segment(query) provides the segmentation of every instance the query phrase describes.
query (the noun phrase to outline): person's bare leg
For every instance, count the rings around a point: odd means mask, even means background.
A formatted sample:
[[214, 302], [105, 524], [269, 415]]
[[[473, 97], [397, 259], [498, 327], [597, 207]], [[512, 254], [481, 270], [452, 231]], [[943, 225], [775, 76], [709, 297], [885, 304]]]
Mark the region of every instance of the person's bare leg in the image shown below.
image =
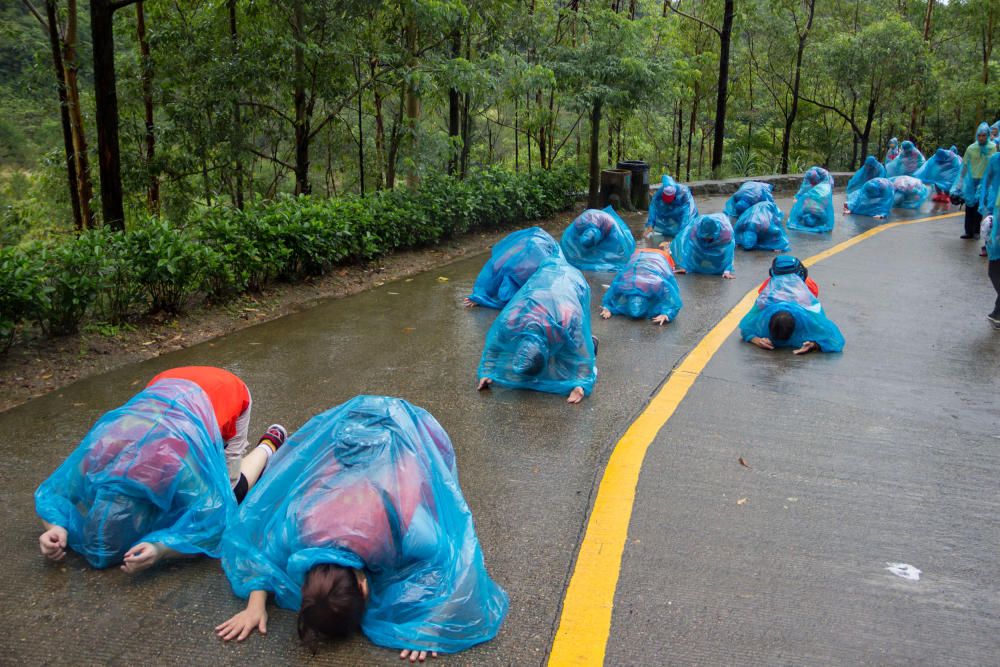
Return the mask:
[[248, 488], [252, 488], [259, 479], [269, 459], [268, 453], [262, 448], [258, 446], [242, 459], [239, 470], [240, 474], [244, 476], [247, 480]]
[[575, 387], [571, 392], [566, 401], [571, 404], [576, 404], [581, 402], [585, 395], [584, 389], [581, 387]]

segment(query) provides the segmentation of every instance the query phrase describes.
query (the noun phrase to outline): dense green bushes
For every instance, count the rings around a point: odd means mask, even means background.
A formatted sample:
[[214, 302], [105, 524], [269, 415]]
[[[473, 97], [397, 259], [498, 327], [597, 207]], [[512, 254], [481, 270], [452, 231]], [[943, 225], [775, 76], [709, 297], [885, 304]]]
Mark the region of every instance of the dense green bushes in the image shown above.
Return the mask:
[[418, 192], [400, 189], [366, 196], [346, 196], [333, 199], [283, 197], [243, 209], [215, 208], [179, 227], [155, 218], [138, 222], [124, 235], [100, 229], [57, 243], [38, 243], [0, 248], [0, 353], [8, 348], [19, 324], [34, 323], [47, 335], [73, 334], [87, 317], [118, 324], [144, 312], [179, 312], [198, 295], [217, 302], [247, 291], [257, 291], [274, 280], [297, 280], [324, 274], [338, 264], [371, 260], [398, 248], [424, 246], [472, 229], [487, 229], [543, 218], [569, 207], [583, 184], [580, 172], [564, 169], [520, 174], [499, 170], [485, 170], [462, 180], [440, 175], [425, 180]]

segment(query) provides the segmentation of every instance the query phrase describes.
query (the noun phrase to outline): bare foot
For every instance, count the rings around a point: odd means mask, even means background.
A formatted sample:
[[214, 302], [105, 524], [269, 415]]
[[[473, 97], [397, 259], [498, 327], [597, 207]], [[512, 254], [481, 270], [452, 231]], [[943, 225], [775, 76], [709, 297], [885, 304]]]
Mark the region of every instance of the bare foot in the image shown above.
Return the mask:
[[464, 307], [469, 308], [473, 308], [478, 306], [478, 304], [467, 297], [463, 300], [463, 303]]
[[488, 378], [480, 378], [477, 388], [478, 391], [481, 391], [489, 389], [492, 383], [492, 379]]
[[722, 276], [724, 279], [731, 280], [735, 278], [734, 274], [729, 271], [725, 271]]
[[669, 316], [661, 314], [656, 316], [651, 319], [653, 323], [661, 326], [665, 324], [670, 322]]
[[600, 313], [601, 317], [604, 319], [609, 319], [612, 315], [611, 311], [609, 309], [605, 308], [602, 307]]
[[566, 401], [571, 404], [577, 404], [581, 402], [584, 397], [584, 391], [582, 387], [575, 387], [571, 392]]

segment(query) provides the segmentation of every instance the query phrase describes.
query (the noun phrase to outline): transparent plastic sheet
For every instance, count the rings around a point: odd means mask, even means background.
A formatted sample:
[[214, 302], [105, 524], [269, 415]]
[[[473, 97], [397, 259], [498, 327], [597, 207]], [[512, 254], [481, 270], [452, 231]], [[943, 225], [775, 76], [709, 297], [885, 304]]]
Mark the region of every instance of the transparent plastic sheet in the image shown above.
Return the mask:
[[272, 591], [280, 607], [296, 610], [301, 607], [301, 587], [310, 568], [323, 563], [363, 569], [368, 577], [370, 594], [362, 621], [362, 631], [374, 643], [387, 648], [414, 649], [452, 653], [491, 639], [498, 631], [508, 608], [507, 594], [489, 577], [468, 507], [460, 489], [452, 443], [438, 422], [426, 411], [401, 399], [379, 396], [358, 396], [307, 421], [271, 459], [268, 469], [240, 507], [239, 520], [228, 528], [222, 544], [222, 564], [236, 595], [245, 598], [254, 590]]
[[889, 141], [885, 158], [883, 162], [886, 167], [899, 155], [900, 151], [898, 139], [896, 137], [892, 137]]
[[569, 225], [562, 236], [560, 245], [567, 261], [580, 270], [617, 272], [626, 263], [636, 248], [635, 240], [629, 228], [612, 207], [608, 206], [602, 210], [588, 208]]
[[650, 319], [659, 315], [666, 315], [670, 322], [674, 321], [683, 304], [675, 277], [664, 252], [656, 249], [643, 249], [636, 252], [625, 267], [615, 277], [603, 298], [602, 305], [615, 315], [621, 315], [637, 319]]
[[749, 181], [742, 184], [738, 190], [725, 202], [724, 213], [734, 219], [738, 218], [742, 213], [755, 204], [762, 202], [774, 202], [772, 184], [753, 181]]
[[219, 541], [229, 518], [236, 512], [236, 501], [229, 483], [221, 436], [210, 400], [199, 386], [187, 380], [165, 379], [143, 390], [123, 406], [102, 415], [71, 455], [35, 491], [36, 512], [43, 520], [67, 529], [69, 547], [84, 556], [96, 569], [121, 563], [125, 552], [140, 541], [158, 542], [178, 552], [219, 557]]
[[796, 198], [801, 197], [805, 192], [814, 187], [821, 184], [827, 184], [832, 189], [834, 186], [834, 181], [831, 174], [824, 168], [817, 166], [813, 166], [804, 173], [803, 180], [797, 193]]
[[869, 181], [876, 178], [885, 178], [886, 171], [884, 166], [873, 156], [868, 156], [859, 170], [852, 176], [847, 185], [846, 192], [849, 195], [861, 189], [864, 184]]
[[923, 155], [911, 141], [904, 141], [898, 156], [886, 165], [886, 176], [890, 178], [903, 175], [912, 176], [925, 163], [925, 159]]
[[550, 256], [561, 255], [560, 245], [547, 232], [538, 227], [533, 227], [514, 232], [497, 243], [492, 249], [490, 258], [482, 268], [475, 282], [472, 294], [467, 298], [480, 305], [500, 310], [531, 276], [542, 262]]
[[[683, 227], [699, 216], [698, 209], [690, 189], [685, 185], [679, 184], [668, 175], [663, 175], [661, 184], [651, 199], [646, 226], [651, 228], [656, 232], [669, 237], [676, 236]], [[664, 191], [674, 187], [674, 199], [669, 203], [663, 199]]]
[[995, 153], [990, 157], [983, 175], [978, 192], [978, 204], [980, 213], [984, 215], [990, 215], [1000, 192], [1000, 153]]
[[671, 253], [677, 265], [690, 272], [717, 275], [734, 271], [734, 260], [735, 240], [732, 226], [726, 215], [716, 213], [702, 216], [696, 222], [685, 227], [671, 244]]
[[746, 210], [739, 218], [734, 226], [734, 231], [737, 244], [747, 250], [759, 249], [772, 251], [777, 250], [783, 251], [790, 249], [790, 244], [782, 224], [784, 214], [774, 202], [760, 202]]
[[499, 314], [488, 332], [478, 370], [478, 377], [491, 379], [500, 386], [568, 395], [575, 387], [582, 387], [586, 395], [590, 395], [597, 377], [596, 358], [591, 331], [590, 288], [580, 271], [558, 258], [550, 258], [543, 263], [532, 277]]
[[877, 178], [868, 181], [858, 190], [847, 196], [847, 207], [851, 214], [863, 216], [888, 216], [893, 206], [896, 194], [891, 180], [884, 178]]
[[929, 186], [933, 186], [942, 191], [948, 192], [961, 171], [962, 161], [955, 153], [947, 149], [939, 148], [931, 158], [927, 160], [924, 164], [913, 176]]
[[753, 307], [742, 319], [739, 326], [743, 340], [748, 341], [755, 337], [770, 338], [770, 321], [773, 315], [780, 311], [788, 311], [795, 318], [795, 328], [790, 339], [783, 341], [771, 340], [775, 347], [787, 347], [798, 348], [808, 341], [816, 342], [824, 352], [841, 352], [845, 342], [840, 330], [825, 314], [819, 301], [809, 290], [805, 283], [797, 274], [775, 275], [760, 293]]
[[998, 225], [994, 224], [997, 209], [995, 209], [993, 214], [984, 217], [981, 224], [980, 235], [987, 252], [988, 260], [993, 261], [1000, 260], [1000, 230], [998, 230]]
[[890, 179], [892, 183], [895, 194], [893, 207], [905, 209], [919, 209], [928, 198], [931, 192], [929, 187], [916, 178], [911, 176], [898, 176]]
[[832, 189], [827, 183], [822, 183], [809, 189], [798, 197], [790, 212], [787, 225], [788, 229], [817, 233], [829, 232], [833, 229], [835, 220], [832, 197]]

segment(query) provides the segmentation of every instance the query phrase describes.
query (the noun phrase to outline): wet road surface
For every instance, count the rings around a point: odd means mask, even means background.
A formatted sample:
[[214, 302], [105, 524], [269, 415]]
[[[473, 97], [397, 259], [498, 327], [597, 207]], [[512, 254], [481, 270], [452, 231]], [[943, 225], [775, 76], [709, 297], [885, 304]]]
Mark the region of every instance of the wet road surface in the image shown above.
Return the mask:
[[[824, 306], [848, 339], [844, 355], [796, 357], [761, 352], [730, 338], [651, 447], [640, 481], [608, 645], [607, 664], [700, 663], [829, 664], [935, 662], [985, 663], [1000, 650], [1000, 596], [998, 592], [997, 405], [999, 336], [983, 320], [993, 295], [974, 244], [957, 240], [962, 220], [958, 218], [892, 229], [814, 267]], [[474, 514], [488, 569], [511, 596], [510, 615], [495, 641], [437, 662], [452, 664], [542, 664], [547, 657], [594, 488], [612, 446], [671, 370], [742, 296], [764, 277], [773, 254], [738, 252], [734, 281], [704, 275], [679, 278], [685, 304], [676, 322], [664, 327], [596, 316], [599, 300], [611, 274], [587, 274], [593, 290], [593, 329], [601, 339], [598, 384], [581, 406], [567, 406], [561, 396], [500, 389], [473, 391], [484, 336], [497, 311], [460, 308], [486, 256], [472, 257], [360, 295], [337, 300], [188, 349], [88, 379], [0, 415], [0, 429], [7, 442], [0, 464], [2, 523], [4, 663], [72, 662], [84, 664], [257, 664], [281, 661], [358, 665], [399, 663], [395, 655], [360, 638], [310, 654], [297, 644], [294, 613], [272, 607], [268, 634], [235, 646], [216, 641], [211, 628], [242, 608], [215, 561], [179, 562], [130, 578], [115, 570], [96, 572], [74, 555], [55, 567], [40, 558], [31, 494], [102, 413], [124, 402], [161, 369], [188, 364], [220, 365], [245, 378], [255, 398], [251, 434], [275, 420], [295, 429], [313, 415], [362, 392], [403, 397], [435, 414], [454, 441], [462, 486]], [[795, 253], [803, 258], [876, 225], [872, 219], [840, 217], [833, 235], [790, 233]], [[925, 571], [921, 582], [908, 582], [884, 571], [886, 562], [907, 562]], [[721, 211], [723, 198], [698, 201], [703, 212]]]

